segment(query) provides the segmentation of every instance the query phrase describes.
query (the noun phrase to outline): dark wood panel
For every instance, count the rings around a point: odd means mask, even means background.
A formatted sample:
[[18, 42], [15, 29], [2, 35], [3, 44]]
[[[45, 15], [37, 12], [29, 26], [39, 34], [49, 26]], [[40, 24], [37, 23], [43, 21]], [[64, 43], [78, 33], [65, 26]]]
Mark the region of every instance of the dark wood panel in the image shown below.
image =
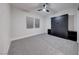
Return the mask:
[[68, 15], [66, 15], [68, 14], [56, 17], [51, 18], [51, 34], [57, 36], [65, 38], [68, 38]]

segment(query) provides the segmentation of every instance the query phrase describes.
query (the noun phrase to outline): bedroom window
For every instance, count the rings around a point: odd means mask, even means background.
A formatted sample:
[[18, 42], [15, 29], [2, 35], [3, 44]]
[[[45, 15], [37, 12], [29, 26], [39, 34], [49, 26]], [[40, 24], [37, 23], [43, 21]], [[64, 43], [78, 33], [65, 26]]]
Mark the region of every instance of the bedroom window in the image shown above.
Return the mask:
[[35, 19], [35, 28], [39, 28], [40, 26], [40, 19]]
[[36, 18], [35, 19], [32, 17], [28, 17], [27, 15], [26, 20], [26, 28], [29, 29], [36, 28], [40, 28], [40, 19]]

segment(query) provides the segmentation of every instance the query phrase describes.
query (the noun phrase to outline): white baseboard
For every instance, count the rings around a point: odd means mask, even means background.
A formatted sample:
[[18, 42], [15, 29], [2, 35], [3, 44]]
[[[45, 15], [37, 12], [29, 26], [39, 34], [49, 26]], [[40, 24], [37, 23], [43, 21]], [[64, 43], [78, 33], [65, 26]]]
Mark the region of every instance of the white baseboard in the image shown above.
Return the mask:
[[13, 41], [16, 40], [19, 40], [23, 38], [26, 38], [37, 35], [41, 34], [43, 33], [38, 33], [40, 34], [36, 34], [28, 35], [27, 37], [27, 35], [15, 38], [10, 39]]

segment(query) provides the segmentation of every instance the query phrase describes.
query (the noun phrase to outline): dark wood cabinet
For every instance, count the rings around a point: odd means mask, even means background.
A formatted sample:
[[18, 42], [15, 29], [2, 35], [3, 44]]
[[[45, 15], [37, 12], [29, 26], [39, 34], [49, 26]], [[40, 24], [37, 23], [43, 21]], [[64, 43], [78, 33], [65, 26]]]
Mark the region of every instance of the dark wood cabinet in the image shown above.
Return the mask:
[[[77, 41], [77, 32], [75, 31], [68, 31], [68, 37], [67, 38], [68, 40]], [[51, 35], [56, 36], [51, 33], [51, 29], [48, 29], [48, 34]], [[57, 35], [57, 37], [58, 37], [58, 36]]]
[[68, 31], [68, 39], [70, 40], [77, 41], [77, 32], [75, 31]]
[[51, 34], [51, 29], [48, 29], [48, 34]]

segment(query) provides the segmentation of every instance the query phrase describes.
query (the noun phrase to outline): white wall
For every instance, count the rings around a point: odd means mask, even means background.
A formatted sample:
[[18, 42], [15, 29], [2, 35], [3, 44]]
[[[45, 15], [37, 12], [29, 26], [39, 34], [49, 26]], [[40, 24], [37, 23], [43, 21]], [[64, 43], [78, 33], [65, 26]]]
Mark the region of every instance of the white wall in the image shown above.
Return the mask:
[[79, 44], [79, 11], [77, 11], [77, 41]]
[[10, 31], [9, 33], [10, 29], [10, 6], [9, 5], [4, 3], [2, 5], [0, 2], [0, 54], [7, 54], [10, 43]]
[[[47, 30], [51, 28], [51, 17], [54, 17], [66, 14], [69, 14], [71, 16], [75, 16], [73, 18], [75, 19], [73, 19], [69, 17], [69, 28], [68, 26], [69, 30], [77, 31], [77, 25], [76, 21], [77, 23], [76, 14], [76, 10], [74, 9], [69, 9], [67, 10], [61, 11], [56, 13], [56, 14], [48, 16], [46, 19], [46, 24], [45, 33], [47, 33]], [[73, 25], [71, 24], [74, 23]], [[72, 19], [72, 20], [71, 21], [71, 19]], [[73, 27], [74, 27], [74, 28], [73, 29]]]
[[[15, 40], [20, 38], [27, 37], [38, 34], [44, 33], [44, 27], [43, 23], [44, 25], [44, 20], [39, 16], [33, 13], [28, 13], [22, 10], [12, 7], [11, 10], [12, 14], [11, 12], [12, 16], [11, 14], [12, 17], [10, 18], [12, 18], [11, 25], [12, 23], [11, 28], [11, 34], [12, 32], [11, 36], [12, 40]], [[34, 17], [35, 18], [39, 18], [40, 20], [40, 28], [27, 29], [26, 26], [26, 16]]]
[[69, 24], [68, 28], [69, 30], [74, 31], [75, 27], [74, 26], [74, 15], [69, 15], [68, 26]]

